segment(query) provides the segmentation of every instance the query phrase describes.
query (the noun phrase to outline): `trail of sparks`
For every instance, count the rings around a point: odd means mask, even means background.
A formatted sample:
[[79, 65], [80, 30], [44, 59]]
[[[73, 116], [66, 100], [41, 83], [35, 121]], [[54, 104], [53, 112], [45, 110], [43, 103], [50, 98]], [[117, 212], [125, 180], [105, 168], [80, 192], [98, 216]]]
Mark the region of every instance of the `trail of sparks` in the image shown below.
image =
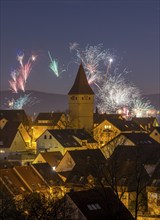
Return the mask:
[[58, 62], [54, 59], [52, 57], [49, 51], [48, 50], [48, 55], [50, 59], [50, 62], [49, 67], [58, 78], [60, 76], [62, 72], [67, 71], [64, 69], [60, 71], [58, 66]]
[[125, 107], [130, 108], [134, 99], [138, 97], [139, 97], [140, 94], [138, 89], [134, 86], [128, 83], [127, 83], [122, 74], [113, 74], [115, 75], [110, 75], [107, 77], [107, 81], [104, 81], [101, 87], [101, 89], [99, 89], [97, 96], [99, 101], [98, 104], [98, 108], [103, 112], [111, 113], [115, 113], [120, 109], [127, 108]]
[[94, 84], [96, 85], [103, 77], [104, 72], [105, 74], [104, 67], [105, 69], [108, 65], [107, 70], [108, 68], [107, 73], [111, 67], [111, 64], [113, 60], [111, 54], [109, 50], [102, 50], [102, 44], [98, 44], [97, 46], [91, 46], [87, 45], [84, 50], [78, 48], [78, 43], [74, 42], [75, 43], [70, 43], [70, 45], [69, 47], [71, 51], [76, 51], [76, 58], [75, 62], [79, 63], [80, 62], [83, 64], [87, 77], [89, 84]]
[[9, 109], [23, 109], [24, 106], [29, 105], [29, 106], [33, 105], [39, 101], [34, 97], [29, 96], [32, 94], [26, 94], [22, 96], [20, 96], [20, 97], [16, 99], [12, 98], [12, 99], [7, 101], [7, 105]]
[[133, 116], [140, 117], [148, 117], [150, 112], [155, 108], [151, 105], [150, 101], [140, 97], [138, 99], [134, 99], [133, 101], [132, 114]]
[[24, 64], [24, 55], [22, 52], [17, 55], [17, 59], [20, 65], [19, 66], [17, 70], [13, 70], [11, 73], [11, 80], [9, 80], [10, 89], [15, 93], [18, 93], [19, 90], [23, 90], [21, 91], [25, 92], [25, 88], [27, 80], [32, 69], [32, 63], [36, 60], [36, 56], [34, 55], [33, 55], [28, 59], [27, 63]]
[[75, 63], [82, 63], [84, 67], [85, 71], [89, 84], [93, 84], [96, 85], [97, 94], [98, 106], [101, 112], [114, 113], [120, 112], [127, 115], [132, 114], [144, 116], [151, 108], [149, 101], [144, 101], [143, 97], [141, 97], [139, 89], [135, 86], [125, 80], [124, 75], [129, 72], [125, 69], [122, 73], [119, 73], [118, 65], [112, 65], [113, 61], [115, 61], [114, 57], [111, 53], [109, 49], [105, 50], [102, 50], [102, 44], [98, 44], [97, 46], [91, 46], [87, 45], [84, 49], [80, 49], [78, 43], [74, 42], [69, 44], [70, 51], [76, 51], [76, 58]]

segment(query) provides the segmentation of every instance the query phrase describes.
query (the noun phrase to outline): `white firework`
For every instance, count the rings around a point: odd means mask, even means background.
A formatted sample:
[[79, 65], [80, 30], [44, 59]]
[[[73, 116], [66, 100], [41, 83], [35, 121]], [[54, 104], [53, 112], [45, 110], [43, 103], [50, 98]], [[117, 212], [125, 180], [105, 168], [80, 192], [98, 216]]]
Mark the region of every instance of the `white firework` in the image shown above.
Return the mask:
[[70, 50], [75, 50], [76, 52], [76, 63], [82, 63], [84, 67], [89, 84], [97, 84], [103, 77], [106, 71], [105, 70], [107, 66], [111, 66], [111, 62], [113, 61], [111, 57], [111, 54], [109, 50], [102, 50], [102, 44], [98, 44], [97, 46], [90, 46], [88, 45], [83, 49], [78, 48], [78, 43], [74, 42], [76, 43], [70, 44]]
[[151, 104], [149, 100], [142, 98], [144, 97], [140, 97], [138, 98], [133, 100], [132, 115], [138, 117], [144, 117], [148, 116], [148, 113], [149, 111], [154, 109], [154, 108]]
[[140, 95], [139, 90], [133, 85], [132, 85], [125, 80], [122, 74], [117, 74], [111, 75], [111, 73], [103, 83], [97, 95], [98, 101], [98, 108], [99, 108], [101, 112], [114, 113], [118, 112], [116, 111], [123, 108], [127, 108], [129, 109], [132, 105], [134, 99], [139, 97]]

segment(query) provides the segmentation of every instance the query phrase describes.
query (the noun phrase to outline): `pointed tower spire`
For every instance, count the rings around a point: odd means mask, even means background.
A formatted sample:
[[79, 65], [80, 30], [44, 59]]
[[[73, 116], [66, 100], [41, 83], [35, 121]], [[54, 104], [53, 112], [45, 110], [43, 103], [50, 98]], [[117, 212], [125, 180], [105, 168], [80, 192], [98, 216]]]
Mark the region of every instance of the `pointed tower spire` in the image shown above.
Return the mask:
[[82, 62], [79, 67], [77, 75], [74, 83], [68, 94], [68, 95], [75, 94], [90, 94], [90, 95], [94, 94], [94, 93], [87, 80], [87, 79], [84, 69], [82, 65]]
[[94, 101], [94, 93], [87, 80], [87, 78], [83, 68], [82, 64], [80, 64], [78, 72], [75, 80], [73, 85], [68, 94], [69, 106], [70, 118], [72, 123], [71, 127], [76, 129], [79, 128], [83, 128], [88, 131], [91, 131], [93, 127], [93, 121]]

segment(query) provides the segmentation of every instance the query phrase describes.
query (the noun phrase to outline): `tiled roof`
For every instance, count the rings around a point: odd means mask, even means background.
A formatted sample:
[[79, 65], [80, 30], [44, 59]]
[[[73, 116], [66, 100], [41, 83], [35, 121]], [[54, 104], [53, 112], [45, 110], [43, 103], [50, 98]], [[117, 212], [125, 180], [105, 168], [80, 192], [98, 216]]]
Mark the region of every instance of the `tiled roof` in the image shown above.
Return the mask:
[[53, 135], [58, 141], [58, 142], [62, 144], [64, 148], [65, 147], [81, 147], [80, 143], [78, 143], [78, 142], [75, 137], [76, 137], [83, 141], [83, 140], [87, 140], [89, 144], [90, 143], [96, 143], [96, 142], [90, 134], [88, 133], [83, 129], [54, 129], [56, 130], [52, 129], [54, 130], [48, 130], [52, 136]]
[[28, 122], [28, 118], [24, 110], [20, 109], [22, 110], [0, 110], [0, 119], [4, 118], [8, 120], [9, 121], [14, 121], [21, 122], [25, 125], [28, 125], [29, 121]]
[[40, 190], [40, 191], [45, 189], [43, 188], [47, 188], [47, 185], [46, 184], [39, 176], [31, 166], [17, 166], [13, 168], [20, 176], [28, 185], [32, 191]]
[[117, 159], [115, 160], [125, 161], [130, 160], [128, 161], [133, 161], [137, 160], [144, 164], [155, 164], [159, 161], [160, 155], [160, 148], [159, 144], [154, 145], [146, 144], [140, 144], [142, 145], [130, 146], [120, 146], [116, 147], [113, 153], [110, 158]]
[[[99, 149], [87, 149], [89, 150], [84, 150], [68, 151], [68, 152], [74, 161], [75, 162], [75, 166], [73, 168], [70, 172], [60, 172], [61, 175], [65, 177], [66, 177], [66, 183], [83, 184], [87, 182], [87, 177], [91, 175], [95, 177], [97, 177], [97, 172], [98, 172], [100, 167], [105, 164], [106, 160], [102, 153]], [[99, 175], [101, 175], [100, 172]], [[64, 158], [65, 160], [65, 155]]]
[[75, 140], [73, 136], [73, 132], [70, 131], [72, 130], [65, 129], [67, 130], [63, 129], [65, 130], [61, 129], [63, 130], [56, 129], [58, 130], [48, 130], [51, 135], [65, 148], [66, 146], [66, 148], [73, 147], [81, 147], [81, 145]]
[[[143, 145], [143, 144], [147, 145], [145, 144], [150, 145], [150, 144], [153, 145], [157, 145], [157, 141], [156, 141], [152, 138], [146, 133], [142, 132], [144, 133], [137, 133], [133, 132], [131, 133], [121, 133], [109, 142], [108, 144], [113, 142], [114, 144], [114, 140], [117, 140], [120, 138], [122, 136], [123, 136], [127, 139], [126, 140], [128, 139], [134, 143], [135, 145], [139, 145], [139, 144]], [[125, 139], [124, 142], [121, 144], [125, 143]], [[118, 145], [118, 141], [117, 141], [117, 143]]]
[[8, 121], [2, 130], [1, 128], [0, 131], [0, 148], [10, 148], [11, 145], [18, 131], [18, 128], [21, 123], [22, 122], [14, 122]]
[[143, 126], [147, 126], [149, 124], [152, 126], [156, 118], [154, 117], [147, 117], [143, 118], [132, 118], [132, 121], [136, 122], [137, 124], [141, 124]]
[[48, 185], [52, 186], [55, 185], [53, 186], [58, 186], [62, 185], [62, 181], [60, 177], [59, 176], [48, 163], [36, 163], [38, 164], [33, 164], [30, 166], [34, 167], [35, 171], [36, 169], [37, 171], [43, 178], [48, 184]]
[[100, 149], [89, 149], [85, 150], [80, 150], [68, 151], [64, 156], [61, 161], [59, 165], [61, 166], [61, 162], [63, 165], [63, 160], [66, 161], [66, 156], [67, 158], [69, 153], [70, 155], [73, 160], [75, 165], [74, 166], [71, 171], [64, 171], [60, 172], [60, 175], [64, 176], [66, 178], [66, 182], [68, 183], [83, 184], [86, 182], [87, 182], [87, 178], [90, 174], [94, 177], [97, 173], [97, 169], [99, 169], [106, 161], [106, 160]]
[[76, 164], [83, 164], [88, 162], [88, 164], [90, 160], [93, 161], [97, 161], [97, 163], [100, 162], [105, 162], [106, 160], [103, 154], [100, 149], [86, 149], [88, 150], [84, 150], [68, 151], [68, 153], [69, 153]]
[[154, 127], [152, 131], [155, 130], [160, 134], [160, 126], [156, 127]]
[[63, 114], [64, 113], [39, 113], [37, 117], [34, 122], [34, 125], [40, 125], [42, 124], [43, 125], [45, 124], [48, 125], [45, 123], [39, 121], [48, 121], [49, 124], [52, 123], [52, 125], [56, 125], [61, 118]]
[[123, 116], [119, 115], [109, 114], [105, 114], [99, 115], [101, 114], [95, 114], [94, 117], [94, 123], [98, 124], [102, 123], [105, 119], [106, 120], [121, 131], [139, 131], [143, 130], [138, 124], [133, 121], [128, 121], [121, 117]]
[[1, 169], [0, 172], [0, 178], [1, 178], [3, 182], [6, 187], [7, 188], [15, 195], [19, 195], [23, 193], [29, 192], [30, 191], [29, 189], [19, 177], [14, 171], [13, 169]]
[[83, 68], [82, 64], [80, 64], [78, 72], [74, 83], [71, 89], [68, 94], [70, 95], [73, 94], [89, 94], [93, 95], [94, 93], [87, 80], [87, 78]]
[[130, 213], [124, 205], [118, 199], [111, 189], [112, 188], [106, 187], [108, 188], [100, 189], [93, 189], [85, 191], [80, 191], [67, 193], [67, 194], [79, 209], [84, 216], [85, 216], [87, 220], [97, 220], [116, 219], [118, 215], [118, 219], [121, 220], [132, 220], [134, 219]]
[[57, 166], [57, 165], [63, 157], [61, 153], [59, 151], [55, 152], [57, 151], [53, 152], [42, 152], [40, 153], [46, 162], [50, 164], [50, 166], [53, 166], [51, 167], [56, 166]]
[[100, 114], [96, 112], [95, 114], [94, 112], [94, 123], [98, 123], [98, 124], [102, 122], [106, 119], [106, 120], [113, 119], [123, 119], [123, 117], [119, 114], [109, 114], [103, 113], [105, 114]]

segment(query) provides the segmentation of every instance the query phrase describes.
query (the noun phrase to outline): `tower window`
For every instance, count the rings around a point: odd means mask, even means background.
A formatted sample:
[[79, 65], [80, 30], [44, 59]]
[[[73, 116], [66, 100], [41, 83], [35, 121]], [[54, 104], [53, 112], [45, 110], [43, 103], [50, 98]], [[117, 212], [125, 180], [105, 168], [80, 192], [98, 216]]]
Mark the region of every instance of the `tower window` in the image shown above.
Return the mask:
[[72, 96], [71, 99], [72, 100], [77, 100], [77, 97], [76, 96]]

